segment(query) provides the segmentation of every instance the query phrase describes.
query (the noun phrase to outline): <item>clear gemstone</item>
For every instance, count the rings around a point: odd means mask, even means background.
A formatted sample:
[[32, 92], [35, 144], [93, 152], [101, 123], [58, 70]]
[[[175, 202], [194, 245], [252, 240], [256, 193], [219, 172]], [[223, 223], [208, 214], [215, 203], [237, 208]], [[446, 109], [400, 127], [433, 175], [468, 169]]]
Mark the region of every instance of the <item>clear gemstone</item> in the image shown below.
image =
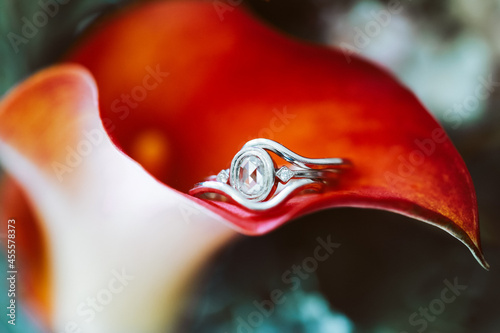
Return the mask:
[[256, 156], [249, 156], [242, 159], [238, 173], [239, 190], [245, 194], [249, 196], [253, 196], [258, 195], [263, 191], [264, 183], [264, 178], [263, 174], [264, 170], [264, 164], [261, 159]]
[[288, 168], [286, 166], [282, 166], [276, 173], [276, 174], [280, 180], [284, 183], [288, 182], [293, 176], [293, 171], [292, 171]]
[[217, 176], [216, 180], [219, 182], [225, 183], [225, 184], [227, 183], [229, 178], [229, 174], [228, 174], [227, 170], [221, 170]]
[[230, 185], [242, 195], [246, 199], [254, 201], [261, 201], [265, 200], [274, 188], [275, 175], [274, 164], [270, 155], [263, 149], [255, 147], [244, 147], [241, 151], [236, 154], [231, 163], [230, 174]]

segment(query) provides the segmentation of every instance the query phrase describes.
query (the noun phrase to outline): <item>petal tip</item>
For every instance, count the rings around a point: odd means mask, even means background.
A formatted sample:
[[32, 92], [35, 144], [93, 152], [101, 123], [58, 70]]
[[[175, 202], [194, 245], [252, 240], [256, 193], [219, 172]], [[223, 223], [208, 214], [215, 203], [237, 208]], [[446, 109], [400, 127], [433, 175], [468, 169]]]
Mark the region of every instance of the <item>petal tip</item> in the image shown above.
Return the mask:
[[480, 248], [479, 248], [475, 246], [474, 247], [470, 247], [470, 249], [473, 255], [481, 266], [486, 270], [488, 271], [490, 270], [490, 266], [488, 262], [486, 260], [483, 253]]

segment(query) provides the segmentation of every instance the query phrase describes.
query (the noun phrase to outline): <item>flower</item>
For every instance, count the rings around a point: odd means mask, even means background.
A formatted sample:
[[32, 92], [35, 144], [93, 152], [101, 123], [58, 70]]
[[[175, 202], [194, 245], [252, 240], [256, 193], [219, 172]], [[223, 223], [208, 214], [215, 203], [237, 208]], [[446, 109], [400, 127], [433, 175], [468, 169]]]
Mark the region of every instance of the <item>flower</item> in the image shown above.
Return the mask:
[[[8, 94], [0, 104], [0, 158], [9, 174], [22, 186], [42, 223], [47, 236], [51, 286], [50, 324], [59, 331], [75, 325], [94, 332], [155, 332], [175, 322], [184, 290], [206, 258], [239, 233], [257, 235], [266, 233], [293, 219], [321, 209], [344, 206], [382, 209], [396, 212], [435, 225], [463, 242], [483, 266], [487, 266], [480, 249], [476, 196], [466, 166], [442, 128], [412, 94], [385, 71], [354, 56], [348, 64], [341, 52], [292, 40], [268, 28], [237, 8], [222, 21], [212, 5], [201, 1], [145, 3], [111, 18], [77, 45], [60, 64], [32, 76]], [[186, 194], [193, 184], [225, 167], [245, 140], [262, 136], [277, 140], [300, 154], [312, 157], [347, 157], [354, 163], [353, 171], [342, 175], [336, 188], [323, 193], [298, 196], [272, 214], [249, 213], [226, 202], [205, 201]], [[97, 313], [117, 296], [128, 306], [108, 307], [102, 316]], [[145, 315], [131, 316], [139, 311]]]

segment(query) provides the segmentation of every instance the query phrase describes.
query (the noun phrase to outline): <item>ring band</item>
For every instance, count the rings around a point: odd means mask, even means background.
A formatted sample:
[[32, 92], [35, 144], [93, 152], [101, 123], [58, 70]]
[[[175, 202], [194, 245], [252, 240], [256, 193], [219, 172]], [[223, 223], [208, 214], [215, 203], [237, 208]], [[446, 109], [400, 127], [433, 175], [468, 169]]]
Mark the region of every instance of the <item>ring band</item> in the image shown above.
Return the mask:
[[[195, 196], [201, 196], [209, 194], [215, 194], [222, 195], [237, 204], [250, 211], [262, 211], [274, 208], [282, 204], [291, 198], [293, 194], [307, 190], [311, 190], [317, 192], [322, 191], [329, 182], [337, 178], [338, 173], [350, 168], [352, 164], [349, 160], [341, 158], [323, 158], [313, 159], [304, 157], [295, 153], [277, 142], [267, 139], [255, 139], [246, 143], [240, 151], [234, 156], [229, 169], [224, 169], [216, 176], [212, 176], [206, 181], [197, 184], [189, 193]], [[284, 166], [278, 167], [268, 152], [273, 153], [290, 163], [291, 167]]]

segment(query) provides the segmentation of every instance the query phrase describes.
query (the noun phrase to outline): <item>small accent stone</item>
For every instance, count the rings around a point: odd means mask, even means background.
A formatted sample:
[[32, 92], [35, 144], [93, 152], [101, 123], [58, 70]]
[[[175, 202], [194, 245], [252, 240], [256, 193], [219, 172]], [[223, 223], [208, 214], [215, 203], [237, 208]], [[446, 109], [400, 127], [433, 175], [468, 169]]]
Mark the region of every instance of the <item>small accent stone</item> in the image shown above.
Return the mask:
[[288, 168], [286, 166], [282, 166], [276, 173], [277, 177], [284, 183], [287, 183], [293, 176], [293, 171], [292, 171]]
[[216, 179], [217, 181], [222, 183], [227, 184], [227, 183], [229, 179], [229, 175], [227, 171], [225, 170], [223, 170], [219, 172]]

